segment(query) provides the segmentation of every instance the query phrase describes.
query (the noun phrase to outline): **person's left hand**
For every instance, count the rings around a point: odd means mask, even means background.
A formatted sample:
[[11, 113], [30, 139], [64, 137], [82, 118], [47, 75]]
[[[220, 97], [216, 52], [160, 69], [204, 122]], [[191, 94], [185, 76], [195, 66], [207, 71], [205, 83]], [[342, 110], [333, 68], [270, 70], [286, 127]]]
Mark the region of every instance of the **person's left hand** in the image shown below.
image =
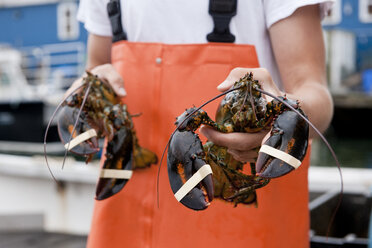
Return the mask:
[[[260, 131], [255, 133], [240, 133], [236, 132], [232, 133], [221, 133], [208, 126], [202, 126], [200, 129], [200, 133], [207, 137], [207, 139], [218, 145], [227, 147], [227, 152], [231, 154], [235, 159], [245, 163], [248, 162], [254, 162], [258, 155], [257, 147], [259, 147], [268, 136], [269, 128]], [[259, 81], [263, 89], [277, 96], [283, 94], [277, 87], [273, 81], [270, 74], [266, 69], [260, 68], [235, 68], [230, 73], [223, 83], [222, 83], [216, 88], [220, 91], [223, 92], [231, 88], [235, 82], [247, 73], [252, 72], [254, 79]], [[271, 101], [271, 98], [265, 96], [268, 101]]]
[[[95, 75], [99, 78], [112, 87], [112, 88], [119, 97], [124, 97], [126, 96], [126, 92], [124, 88], [124, 82], [121, 76], [117, 71], [112, 64], [106, 63], [108, 64], [99, 65], [91, 69], [90, 72]], [[66, 91], [64, 95], [67, 96], [69, 95], [82, 85], [83, 81], [83, 77], [87, 76], [85, 74], [79, 78], [75, 80], [68, 90]]]

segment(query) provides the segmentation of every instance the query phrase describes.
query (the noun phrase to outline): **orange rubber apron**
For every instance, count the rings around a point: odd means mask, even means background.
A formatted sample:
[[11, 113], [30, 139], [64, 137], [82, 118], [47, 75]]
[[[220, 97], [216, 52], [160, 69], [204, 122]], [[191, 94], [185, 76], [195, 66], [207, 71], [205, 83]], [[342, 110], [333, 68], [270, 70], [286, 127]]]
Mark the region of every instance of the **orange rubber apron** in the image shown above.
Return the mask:
[[[159, 248], [175, 247], [180, 248], [235, 247], [273, 248], [277, 247], [296, 248], [309, 247], [309, 239], [308, 184], [307, 177], [309, 154], [299, 169], [286, 176], [271, 181], [268, 186], [258, 190], [258, 207], [235, 206], [217, 199], [213, 201], [207, 210], [197, 212], [186, 208], [175, 199], [169, 184], [165, 158], [163, 162], [160, 177], [160, 208], [157, 207], [157, 195], [156, 186], [158, 165], [142, 170], [135, 170], [133, 176], [121, 192], [104, 201], [96, 201], [92, 226], [88, 242], [88, 248], [114, 248], [118, 247]], [[156, 152], [159, 159], [174, 128], [175, 118], [187, 108], [200, 105], [217, 94], [216, 86], [224, 80], [234, 67], [245, 67], [250, 68], [259, 66], [254, 46], [216, 43], [184, 45], [171, 45], [156, 43], [137, 43], [121, 41], [113, 44], [112, 57], [113, 63], [124, 79], [127, 96], [123, 99], [131, 114], [142, 113], [140, 117], [134, 118], [135, 127], [141, 145]], [[214, 118], [219, 100], [203, 108]]]

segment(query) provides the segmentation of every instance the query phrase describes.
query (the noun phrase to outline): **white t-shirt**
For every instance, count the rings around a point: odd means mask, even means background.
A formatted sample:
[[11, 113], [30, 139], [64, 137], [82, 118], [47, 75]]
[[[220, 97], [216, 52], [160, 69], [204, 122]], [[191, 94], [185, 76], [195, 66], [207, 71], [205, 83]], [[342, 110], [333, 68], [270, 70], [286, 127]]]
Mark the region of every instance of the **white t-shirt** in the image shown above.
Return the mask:
[[[158, 42], [170, 44], [195, 43], [207, 43], [206, 35], [212, 31], [213, 27], [213, 21], [208, 12], [209, 0], [121, 0], [122, 23], [124, 29], [127, 34], [128, 41], [139, 42]], [[270, 72], [275, 82], [280, 86], [281, 84], [278, 69], [273, 54], [268, 32], [268, 28], [274, 23], [289, 16], [298, 8], [307, 5], [316, 4], [321, 3], [321, 15], [323, 16], [329, 11], [333, 0], [238, 0], [237, 13], [232, 19], [230, 25], [230, 32], [235, 35], [235, 43], [240, 44], [250, 44], [255, 45], [259, 61], [261, 67], [267, 68]], [[111, 27], [107, 12], [106, 6], [109, 0], [81, 0], [78, 15], [78, 19], [84, 23], [86, 28], [90, 33], [103, 36], [111, 36]]]

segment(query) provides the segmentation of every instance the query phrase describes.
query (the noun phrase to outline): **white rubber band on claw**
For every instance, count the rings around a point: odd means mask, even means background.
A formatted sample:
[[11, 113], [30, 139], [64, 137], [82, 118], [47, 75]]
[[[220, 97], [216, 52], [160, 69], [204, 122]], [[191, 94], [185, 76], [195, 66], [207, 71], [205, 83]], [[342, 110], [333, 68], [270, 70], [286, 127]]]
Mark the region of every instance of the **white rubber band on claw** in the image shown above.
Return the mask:
[[102, 169], [100, 174], [100, 178], [107, 178], [124, 179], [128, 179], [128, 180], [132, 177], [133, 171], [131, 170], [126, 170], [108, 169]]
[[189, 179], [186, 182], [174, 195], [177, 200], [177, 201], [181, 201], [187, 194], [188, 193], [208, 175], [213, 173], [211, 168], [209, 164], [205, 164]]
[[282, 151], [267, 145], [262, 145], [259, 152], [265, 153], [269, 155], [279, 159], [285, 162], [296, 169], [301, 165], [301, 161], [294, 157]]
[[65, 149], [71, 150], [73, 148], [83, 142], [93, 137], [97, 136], [95, 129], [89, 129], [89, 130], [77, 136], [68, 143], [67, 143], [64, 145]]

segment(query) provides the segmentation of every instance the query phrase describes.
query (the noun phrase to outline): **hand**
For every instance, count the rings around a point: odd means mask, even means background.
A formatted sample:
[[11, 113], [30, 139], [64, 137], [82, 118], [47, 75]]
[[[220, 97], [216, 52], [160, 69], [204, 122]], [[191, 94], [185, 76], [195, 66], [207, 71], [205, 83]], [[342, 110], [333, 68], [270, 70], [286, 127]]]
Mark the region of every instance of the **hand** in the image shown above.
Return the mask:
[[207, 137], [207, 139], [215, 144], [222, 146], [227, 147], [227, 152], [231, 154], [235, 159], [244, 163], [250, 162], [254, 162], [258, 155], [258, 152], [256, 148], [260, 146], [264, 138], [268, 133], [269, 130], [263, 130], [259, 132], [253, 133], [240, 133], [236, 132], [230, 133], [223, 133], [219, 132], [208, 126], [203, 126], [199, 129], [200, 133]]
[[[208, 126], [202, 126], [199, 131], [215, 144], [227, 147], [227, 152], [231, 154], [236, 160], [246, 163], [247, 162], [254, 162], [258, 155], [257, 147], [259, 147], [269, 136], [269, 128], [256, 133], [221, 133]], [[262, 68], [235, 68], [230, 73], [223, 83], [222, 83], [216, 88], [220, 91], [223, 92], [231, 88], [235, 82], [247, 73], [252, 72], [253, 74], [253, 78], [259, 81], [263, 89], [275, 95], [284, 95], [276, 86], [267, 70]], [[272, 100], [269, 97], [265, 96], [268, 102]]]
[[[94, 67], [90, 72], [93, 74], [97, 76], [102, 80], [110, 85], [118, 96], [122, 97], [126, 96], [126, 92], [124, 88], [124, 82], [121, 76], [116, 70], [113, 66], [112, 64], [105, 64]], [[66, 92], [65, 95], [67, 96], [82, 84], [82, 78], [80, 78], [76, 80]]]
[[[219, 91], [223, 92], [231, 88], [236, 81], [237, 81], [246, 74], [252, 72], [253, 74], [253, 79], [258, 80], [263, 89], [264, 90], [276, 96], [283, 95], [285, 95], [278, 88], [271, 77], [270, 73], [264, 68], [234, 68], [227, 77], [217, 88]], [[265, 95], [263, 96], [268, 100], [266, 101], [271, 101], [272, 99]]]

